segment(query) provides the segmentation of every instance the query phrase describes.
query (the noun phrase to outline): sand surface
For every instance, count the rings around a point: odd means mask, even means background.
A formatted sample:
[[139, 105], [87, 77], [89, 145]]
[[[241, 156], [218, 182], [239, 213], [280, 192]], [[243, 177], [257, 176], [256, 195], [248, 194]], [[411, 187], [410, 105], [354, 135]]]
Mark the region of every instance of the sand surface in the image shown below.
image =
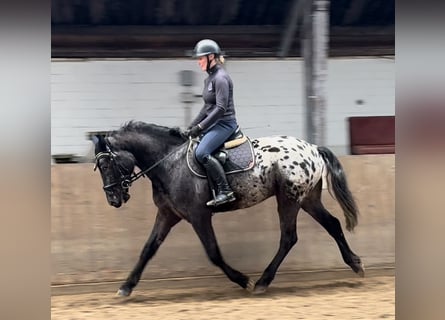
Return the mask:
[[391, 275], [378, 275], [364, 278], [325, 279], [322, 277], [299, 281], [293, 277], [293, 281], [288, 281], [285, 276], [281, 276], [279, 281], [273, 282], [268, 291], [261, 295], [253, 295], [249, 292], [237, 287], [225, 279], [207, 279], [199, 281], [179, 282], [181, 284], [164, 286], [160, 283], [154, 284], [141, 283], [130, 297], [124, 298], [114, 295], [120, 284], [109, 284], [104, 287], [97, 287], [99, 292], [93, 292], [95, 287], [90, 287], [87, 292], [74, 288], [67, 290], [55, 290], [51, 303], [52, 319], [68, 320], [101, 319], [113, 320], [131, 319], [135, 320], [144, 319], [225, 319], [247, 320], [254, 319], [309, 319], [313, 320], [326, 319], [361, 319], [365, 320], [380, 319], [395, 319], [395, 277]]

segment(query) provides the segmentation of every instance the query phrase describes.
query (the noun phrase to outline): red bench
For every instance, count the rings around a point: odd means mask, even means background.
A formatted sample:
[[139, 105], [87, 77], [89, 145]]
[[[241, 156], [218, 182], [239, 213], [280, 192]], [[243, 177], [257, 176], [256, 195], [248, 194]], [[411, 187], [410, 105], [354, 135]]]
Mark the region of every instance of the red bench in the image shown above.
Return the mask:
[[360, 117], [348, 117], [349, 124], [350, 144], [350, 153], [354, 155], [371, 154], [395, 154], [395, 116], [362, 116]]

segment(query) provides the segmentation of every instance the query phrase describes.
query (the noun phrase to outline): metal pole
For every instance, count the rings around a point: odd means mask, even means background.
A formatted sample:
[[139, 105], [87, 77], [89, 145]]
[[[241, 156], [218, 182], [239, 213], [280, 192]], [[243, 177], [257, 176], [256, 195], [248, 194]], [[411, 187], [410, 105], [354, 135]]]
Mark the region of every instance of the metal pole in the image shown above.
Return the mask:
[[303, 51], [305, 70], [305, 92], [306, 114], [306, 139], [310, 142], [319, 145], [325, 145], [326, 141], [325, 135], [326, 125], [326, 101], [325, 86], [327, 74], [327, 67], [329, 19], [329, 0], [306, 0], [305, 11], [303, 47]]

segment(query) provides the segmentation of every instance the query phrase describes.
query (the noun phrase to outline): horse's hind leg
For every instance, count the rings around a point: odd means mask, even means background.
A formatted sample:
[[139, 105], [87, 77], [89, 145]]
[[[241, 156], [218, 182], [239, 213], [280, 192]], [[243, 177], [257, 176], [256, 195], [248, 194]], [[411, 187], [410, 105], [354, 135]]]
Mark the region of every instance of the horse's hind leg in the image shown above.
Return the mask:
[[229, 266], [224, 260], [222, 256], [215, 236], [213, 227], [211, 221], [211, 214], [205, 214], [198, 217], [191, 222], [193, 227], [195, 231], [202, 243], [206, 252], [208, 257], [212, 263], [220, 268], [226, 275], [231, 281], [246, 289], [249, 285], [249, 287], [254, 285], [249, 282], [249, 277], [238, 271]]
[[291, 199], [282, 193], [277, 196], [278, 209], [280, 221], [281, 238], [280, 239], [279, 249], [271, 262], [265, 270], [260, 278], [255, 284], [254, 293], [260, 293], [264, 292], [273, 280], [280, 265], [291, 249], [297, 242], [296, 223], [296, 219], [299, 207], [295, 199]]
[[346, 264], [351, 267], [351, 269], [359, 275], [364, 277], [364, 269], [361, 260], [350, 248], [347, 242], [338, 219], [332, 215], [326, 210], [321, 202], [321, 193], [322, 183], [321, 180], [311, 193], [302, 203], [302, 208], [314, 218], [320, 225], [324, 227], [329, 234], [334, 238], [340, 250], [343, 259]]
[[142, 273], [149, 260], [153, 257], [173, 226], [177, 224], [181, 219], [172, 212], [164, 210], [158, 210], [155, 222], [151, 233], [140, 255], [140, 257], [137, 263], [123, 285], [119, 289], [117, 294], [121, 296], [129, 296], [139, 281]]

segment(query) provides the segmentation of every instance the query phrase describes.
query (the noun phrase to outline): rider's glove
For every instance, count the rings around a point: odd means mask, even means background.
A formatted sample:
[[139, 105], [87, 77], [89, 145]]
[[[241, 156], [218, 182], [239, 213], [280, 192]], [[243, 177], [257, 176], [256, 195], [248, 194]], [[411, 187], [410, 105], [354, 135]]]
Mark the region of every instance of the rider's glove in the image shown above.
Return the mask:
[[188, 131], [188, 135], [192, 138], [196, 138], [195, 137], [199, 136], [202, 131], [201, 127], [199, 125], [199, 124], [194, 126]]

